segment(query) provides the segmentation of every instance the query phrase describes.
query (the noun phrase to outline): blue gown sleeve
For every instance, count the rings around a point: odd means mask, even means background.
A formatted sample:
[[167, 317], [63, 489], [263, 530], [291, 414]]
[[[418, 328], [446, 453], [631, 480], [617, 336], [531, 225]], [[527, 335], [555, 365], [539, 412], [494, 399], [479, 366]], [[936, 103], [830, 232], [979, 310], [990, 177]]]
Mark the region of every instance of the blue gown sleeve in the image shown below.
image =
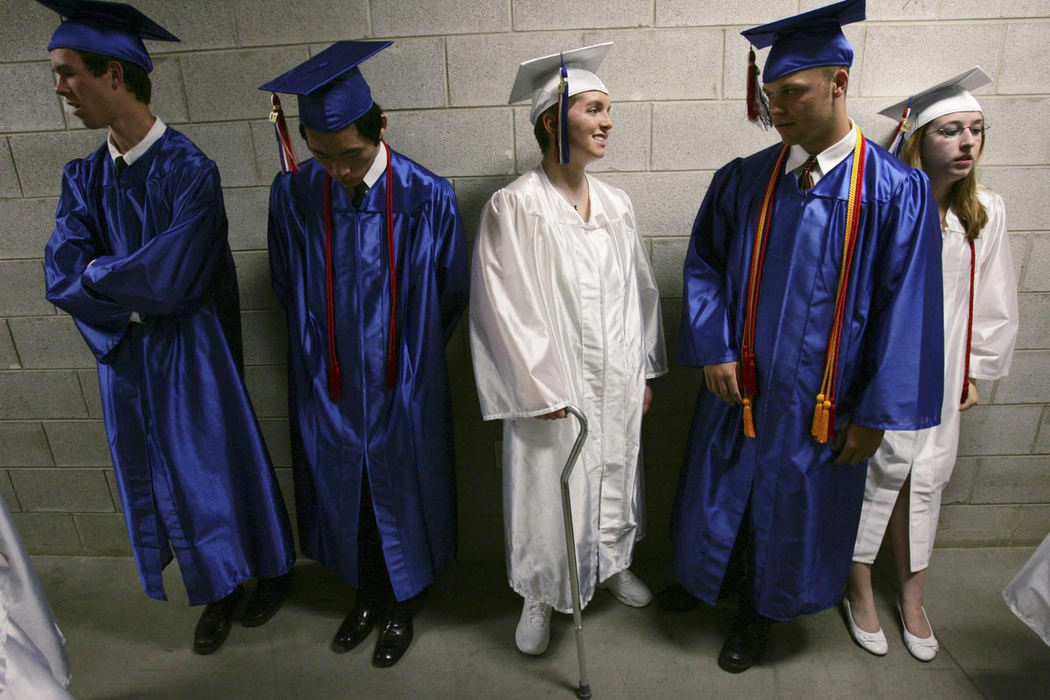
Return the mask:
[[719, 170], [714, 177], [695, 220], [684, 264], [683, 306], [679, 346], [679, 363], [686, 366], [700, 366], [739, 360], [739, 353], [730, 318], [726, 271], [731, 241], [737, 232], [733, 231], [732, 203], [730, 198], [740, 161], [737, 159]]
[[469, 279], [466, 254], [465, 234], [454, 190], [448, 182], [443, 182], [441, 187], [436, 188], [433, 217], [433, 224], [435, 228], [437, 284], [440, 303], [442, 333], [446, 345], [467, 304], [469, 288]]
[[267, 234], [271, 285], [281, 305], [287, 309], [288, 295], [287, 289], [289, 281], [287, 241], [283, 218], [286, 214], [286, 209], [291, 203], [291, 198], [287, 196], [286, 184], [288, 175], [278, 173], [271, 186], [269, 202]]
[[167, 200], [171, 202], [170, 224], [164, 230], [152, 233], [148, 241], [137, 250], [127, 256], [105, 255], [99, 257], [83, 272], [82, 283], [89, 291], [114, 301], [125, 308], [146, 315], [167, 315], [193, 312], [200, 308], [211, 291], [215, 272], [226, 258], [222, 251], [227, 239], [227, 223], [218, 171], [212, 162], [197, 168], [184, 168]]
[[88, 208], [86, 195], [81, 186], [82, 177], [80, 161], [74, 161], [64, 168], [61, 194], [56, 213], [56, 227], [45, 249], [46, 299], [73, 317], [89, 347], [99, 361], [104, 361], [121, 340], [127, 328], [133, 309], [94, 291], [84, 283], [84, 273], [88, 265], [106, 252]]
[[871, 312], [861, 351], [858, 378], [851, 390], [852, 421], [868, 427], [895, 430], [923, 429], [939, 424], [943, 390], [943, 300], [941, 273], [941, 235], [936, 205], [925, 173], [913, 169], [888, 203], [890, 214], [882, 224], [885, 235], [874, 270], [874, 291]]

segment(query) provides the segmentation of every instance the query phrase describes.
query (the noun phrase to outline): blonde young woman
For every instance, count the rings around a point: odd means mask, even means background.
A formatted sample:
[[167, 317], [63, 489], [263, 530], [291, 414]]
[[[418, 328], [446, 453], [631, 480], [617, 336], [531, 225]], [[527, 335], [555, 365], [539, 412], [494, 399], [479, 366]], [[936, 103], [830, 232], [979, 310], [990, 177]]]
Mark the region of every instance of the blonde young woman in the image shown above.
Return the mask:
[[907, 106], [911, 111], [898, 133], [903, 140], [900, 159], [926, 172], [939, 209], [942, 231], [945, 374], [941, 424], [925, 430], [889, 432], [869, 466], [864, 504], [843, 608], [850, 633], [860, 646], [877, 656], [887, 653], [888, 645], [877, 615], [871, 583], [871, 567], [883, 541], [887, 540], [895, 567], [902, 635], [908, 650], [917, 660], [930, 661], [936, 656], [939, 646], [923, 606], [925, 577], [937, 527], [942, 492], [952, 474], [959, 440], [960, 414], [980, 401], [975, 380], [994, 380], [1007, 375], [1018, 326], [1016, 286], [1001, 196], [978, 184], [975, 167], [984, 149], [988, 127], [981, 106], [969, 91], [991, 81], [980, 68], [974, 68], [881, 112], [899, 119]]

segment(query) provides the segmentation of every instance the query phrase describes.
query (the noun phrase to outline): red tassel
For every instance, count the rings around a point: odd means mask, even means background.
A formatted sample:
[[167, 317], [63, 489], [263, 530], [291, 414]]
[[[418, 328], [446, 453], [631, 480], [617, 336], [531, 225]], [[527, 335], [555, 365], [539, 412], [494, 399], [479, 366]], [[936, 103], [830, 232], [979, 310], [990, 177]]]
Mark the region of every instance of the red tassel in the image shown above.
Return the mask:
[[745, 395], [749, 396], [753, 396], [757, 394], [757, 370], [755, 354], [745, 352], [741, 366], [741, 387]]
[[748, 120], [767, 128], [772, 125], [772, 121], [767, 98], [761, 89], [760, 78], [760, 71], [756, 64], [756, 59], [753, 47], [749, 49], [746, 87], [747, 91], [746, 98], [746, 103]]
[[833, 401], [825, 403], [830, 404], [827, 411], [827, 424], [823, 442], [827, 442], [833, 439], [835, 430], [835, 426], [836, 410]]
[[329, 361], [328, 366], [328, 391], [331, 399], [336, 400], [343, 398], [343, 385], [340, 364], [336, 362]]

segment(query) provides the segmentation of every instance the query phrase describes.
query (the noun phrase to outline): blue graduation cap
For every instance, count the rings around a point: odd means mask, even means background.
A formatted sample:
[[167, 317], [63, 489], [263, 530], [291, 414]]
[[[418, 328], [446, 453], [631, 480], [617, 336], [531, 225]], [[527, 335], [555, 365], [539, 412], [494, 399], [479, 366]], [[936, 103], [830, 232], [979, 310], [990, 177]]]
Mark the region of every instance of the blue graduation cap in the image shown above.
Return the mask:
[[740, 33], [756, 48], [772, 47], [765, 63], [762, 75], [763, 82], [769, 83], [791, 73], [804, 69], [822, 66], [852, 66], [854, 53], [841, 28], [845, 24], [865, 20], [865, 0], [843, 0], [836, 3], [746, 30]]
[[357, 66], [375, 54], [391, 45], [393, 41], [339, 41], [278, 77], [260, 86], [260, 90], [297, 95], [298, 101], [300, 122], [311, 129], [324, 133], [333, 132], [348, 126], [368, 111], [374, 105], [370, 89]]
[[36, 0], [41, 4], [58, 13], [64, 20], [53, 34], [48, 46], [48, 50], [59, 48], [75, 49], [126, 60], [150, 72], [154, 68], [142, 39], [177, 42], [179, 39], [138, 10], [128, 4], [95, 0]]

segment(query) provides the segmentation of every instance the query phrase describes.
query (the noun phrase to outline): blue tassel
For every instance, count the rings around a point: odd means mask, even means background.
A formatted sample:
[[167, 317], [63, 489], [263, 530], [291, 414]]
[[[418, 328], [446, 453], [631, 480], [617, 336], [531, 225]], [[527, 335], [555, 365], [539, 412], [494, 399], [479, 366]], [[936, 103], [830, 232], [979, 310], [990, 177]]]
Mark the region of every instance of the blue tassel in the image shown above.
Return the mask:
[[563, 164], [569, 164], [569, 151], [568, 118], [569, 104], [568, 77], [563, 54], [561, 60], [561, 79], [559, 84], [558, 131], [558, 163]]

